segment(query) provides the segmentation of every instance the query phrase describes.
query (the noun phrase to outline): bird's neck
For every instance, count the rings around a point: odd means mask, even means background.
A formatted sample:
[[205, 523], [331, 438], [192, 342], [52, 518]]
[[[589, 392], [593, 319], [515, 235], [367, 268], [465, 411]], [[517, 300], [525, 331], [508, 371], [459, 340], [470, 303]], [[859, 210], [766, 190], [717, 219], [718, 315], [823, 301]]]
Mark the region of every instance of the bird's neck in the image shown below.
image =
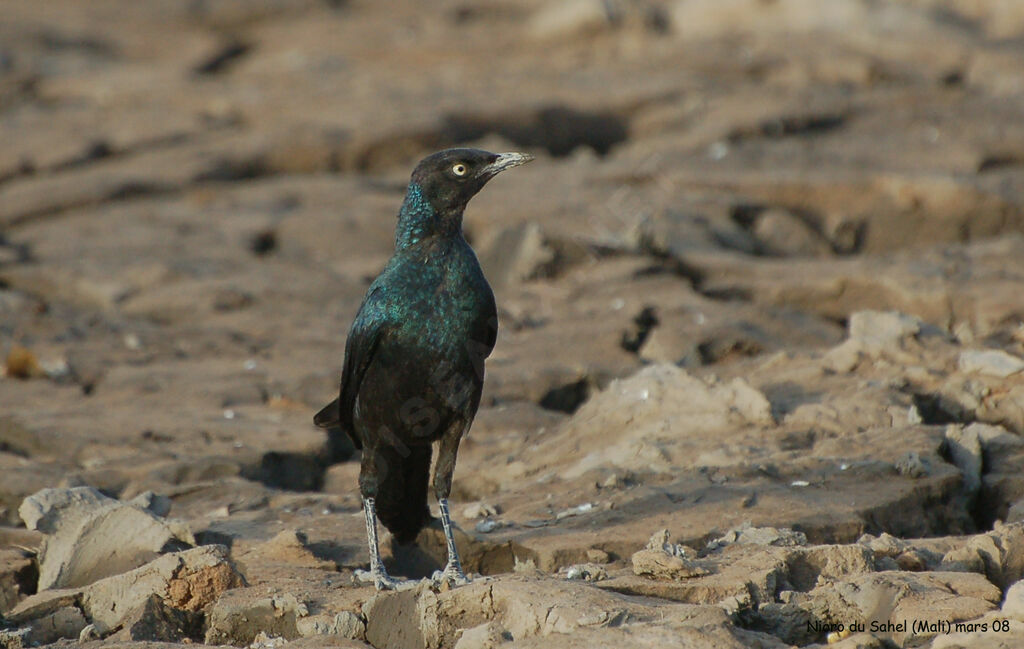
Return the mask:
[[441, 213], [432, 205], [416, 182], [412, 182], [408, 187], [406, 195], [398, 216], [396, 231], [396, 251], [400, 251], [416, 244], [427, 238], [437, 236], [454, 236], [461, 235], [461, 210], [457, 213]]

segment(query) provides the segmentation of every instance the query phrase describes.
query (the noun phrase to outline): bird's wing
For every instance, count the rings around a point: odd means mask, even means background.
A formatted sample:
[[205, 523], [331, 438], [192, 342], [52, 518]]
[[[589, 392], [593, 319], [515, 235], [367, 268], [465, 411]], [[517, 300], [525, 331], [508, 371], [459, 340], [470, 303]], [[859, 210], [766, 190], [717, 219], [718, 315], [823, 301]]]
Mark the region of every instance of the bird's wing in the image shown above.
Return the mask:
[[389, 324], [384, 316], [383, 304], [379, 294], [375, 288], [370, 289], [354, 321], [347, 340], [341, 380], [340, 396], [322, 409], [314, 417], [314, 423], [321, 427], [340, 426], [349, 436], [357, 448], [362, 448], [362, 443], [353, 427], [353, 411], [357, 395], [364, 376], [372, 360], [377, 347], [389, 328]]

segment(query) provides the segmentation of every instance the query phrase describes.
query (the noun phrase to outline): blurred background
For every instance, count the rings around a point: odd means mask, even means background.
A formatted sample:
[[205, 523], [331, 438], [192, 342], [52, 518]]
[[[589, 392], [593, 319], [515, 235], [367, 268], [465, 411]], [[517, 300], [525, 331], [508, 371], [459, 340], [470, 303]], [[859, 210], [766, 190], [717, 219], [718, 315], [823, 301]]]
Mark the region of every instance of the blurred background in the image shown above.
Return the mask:
[[[944, 428], [980, 422], [1003, 428], [1001, 459], [1019, 461], [1024, 419], [1024, 290], [1024, 3], [1019, 0], [528, 0], [510, 1], [144, 0], [0, 1], [0, 347], [7, 369], [0, 383], [0, 517], [13, 531], [21, 499], [43, 487], [89, 485], [125, 499], [150, 489], [172, 497], [171, 514], [237, 543], [269, 537], [282, 520], [335, 547], [339, 567], [364, 561], [355, 476], [348, 449], [329, 449], [310, 416], [336, 393], [346, 332], [368, 283], [391, 254], [394, 222], [411, 168], [422, 155], [454, 145], [531, 152], [538, 161], [492, 182], [468, 208], [464, 226], [498, 295], [501, 328], [477, 425], [464, 447], [455, 481], [460, 502], [503, 499], [504, 536], [546, 557], [589, 546], [589, 525], [624, 544], [645, 541], [657, 519], [698, 540], [744, 518], [800, 527], [813, 539], [849, 542], [865, 531], [923, 536], [988, 529], [997, 518], [1024, 517], [1024, 482], [986, 455], [984, 505], [956, 498], [944, 472], [932, 487], [870, 472], [849, 478], [866, 500], [772, 491], [790, 479], [814, 483], [829, 462], [893, 462], [908, 450], [940, 463]], [[639, 432], [593, 401], [612, 381], [664, 363], [710, 382], [744, 380], [762, 396], [768, 412], [704, 436], [672, 405], [684, 397], [670, 389], [645, 417], [675, 422]], [[631, 515], [527, 528], [512, 525], [594, 500], [595, 481]], [[664, 503], [687, 502], [710, 466], [761, 496], [738, 490], [685, 512]], [[906, 516], [924, 503], [943, 507], [941, 515]], [[579, 463], [594, 447], [618, 452]]]

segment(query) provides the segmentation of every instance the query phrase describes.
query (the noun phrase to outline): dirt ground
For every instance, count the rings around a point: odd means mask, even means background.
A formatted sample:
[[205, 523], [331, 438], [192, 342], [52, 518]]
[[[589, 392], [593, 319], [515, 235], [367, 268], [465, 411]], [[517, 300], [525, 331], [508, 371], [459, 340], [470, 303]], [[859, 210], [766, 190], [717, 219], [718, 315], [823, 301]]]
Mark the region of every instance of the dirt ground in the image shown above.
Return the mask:
[[[1024, 644], [1024, 308], [1024, 4], [1016, 0], [564, 0], [392, 2], [321, 0], [3, 1], [0, 17], [0, 361], [0, 646], [170, 647], [199, 642], [245, 646], [414, 648], [575, 647], [1007, 647]], [[369, 562], [351, 449], [330, 449], [311, 415], [337, 393], [345, 336], [365, 289], [392, 252], [395, 218], [411, 168], [422, 155], [453, 145], [531, 152], [538, 160], [490, 182], [465, 212], [465, 230], [497, 295], [501, 327], [476, 424], [460, 449], [452, 502], [460, 546], [475, 583], [450, 591], [422, 583], [381, 596], [351, 577]], [[445, 560], [440, 528], [431, 526], [412, 549], [384, 549], [392, 571], [417, 580]]]

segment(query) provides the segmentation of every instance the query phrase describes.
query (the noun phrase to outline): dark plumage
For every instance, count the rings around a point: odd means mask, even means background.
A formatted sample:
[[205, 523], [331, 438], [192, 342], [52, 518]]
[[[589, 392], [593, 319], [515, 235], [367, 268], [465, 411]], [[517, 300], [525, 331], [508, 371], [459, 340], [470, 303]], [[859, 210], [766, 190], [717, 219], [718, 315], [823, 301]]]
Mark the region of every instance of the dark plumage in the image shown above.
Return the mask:
[[462, 215], [468, 201], [498, 172], [532, 159], [519, 153], [496, 154], [473, 149], [451, 149], [428, 156], [415, 167], [398, 219], [395, 253], [368, 290], [348, 335], [339, 398], [320, 411], [313, 420], [319, 427], [340, 427], [362, 451], [359, 485], [366, 512], [372, 575], [379, 588], [395, 585], [384, 572], [377, 552], [375, 514], [401, 544], [412, 542], [431, 518], [426, 499], [433, 442], [440, 442], [433, 483], [448, 541], [449, 561], [444, 576], [464, 580], [451, 534], [447, 503], [459, 442], [470, 426], [478, 407], [484, 379], [484, 361], [494, 346], [498, 329], [495, 299], [472, 250], [462, 235]]

